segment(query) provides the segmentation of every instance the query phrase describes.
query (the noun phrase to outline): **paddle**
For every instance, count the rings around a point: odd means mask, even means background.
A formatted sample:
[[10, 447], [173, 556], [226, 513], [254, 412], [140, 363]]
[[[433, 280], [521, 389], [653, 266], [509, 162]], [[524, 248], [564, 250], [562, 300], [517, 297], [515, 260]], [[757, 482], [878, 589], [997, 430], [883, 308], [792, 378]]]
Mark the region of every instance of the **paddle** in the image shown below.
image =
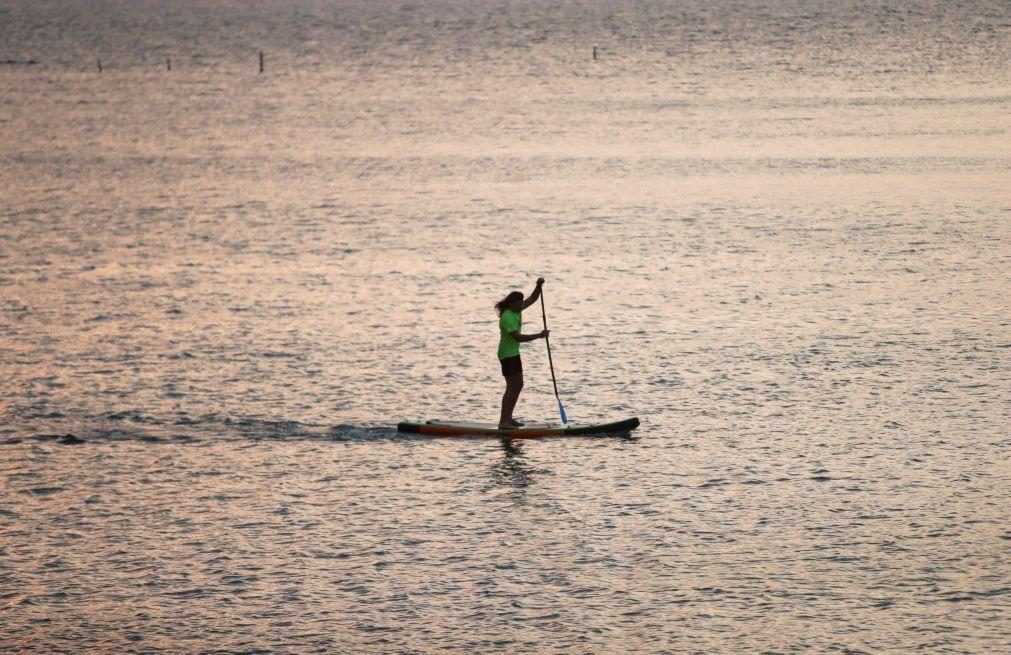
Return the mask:
[[[550, 343], [546, 335], [545, 339], [554, 390], [563, 425], [567, 423], [567, 417], [559, 396], [552, 360], [550, 347]], [[544, 300], [543, 286], [542, 285], [540, 298], [542, 307], [542, 314], [544, 329], [547, 330], [546, 315]]]

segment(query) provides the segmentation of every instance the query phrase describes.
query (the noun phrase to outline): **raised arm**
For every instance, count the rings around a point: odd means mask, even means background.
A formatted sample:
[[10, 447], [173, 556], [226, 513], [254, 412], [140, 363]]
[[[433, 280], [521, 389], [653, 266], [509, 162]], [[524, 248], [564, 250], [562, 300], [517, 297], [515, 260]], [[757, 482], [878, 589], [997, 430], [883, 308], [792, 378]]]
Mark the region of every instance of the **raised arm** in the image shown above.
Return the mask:
[[534, 291], [524, 300], [523, 307], [524, 311], [528, 307], [536, 302], [541, 297], [541, 288], [545, 281], [544, 278], [537, 278], [536, 285]]

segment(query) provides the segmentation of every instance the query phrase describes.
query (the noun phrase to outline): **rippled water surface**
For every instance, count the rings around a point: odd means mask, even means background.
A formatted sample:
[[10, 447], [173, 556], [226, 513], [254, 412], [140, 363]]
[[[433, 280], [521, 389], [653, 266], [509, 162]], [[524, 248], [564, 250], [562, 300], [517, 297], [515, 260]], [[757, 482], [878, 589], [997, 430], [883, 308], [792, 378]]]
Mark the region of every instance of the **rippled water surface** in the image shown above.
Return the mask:
[[[1010, 10], [1005, 2], [461, 2], [47, 2], [0, 6], [0, 653], [109, 653], [1003, 653], [1011, 651], [1011, 475], [1007, 424], [1011, 418], [1009, 44]], [[566, 413], [579, 422], [638, 416], [643, 425], [631, 435], [510, 442], [397, 435], [396, 421], [433, 418], [495, 421], [502, 389], [493, 303], [514, 287], [526, 291], [543, 275], [553, 359]], [[533, 421], [558, 418], [543, 342], [524, 344], [526, 383], [516, 416]], [[524, 331], [541, 328], [533, 311]]]

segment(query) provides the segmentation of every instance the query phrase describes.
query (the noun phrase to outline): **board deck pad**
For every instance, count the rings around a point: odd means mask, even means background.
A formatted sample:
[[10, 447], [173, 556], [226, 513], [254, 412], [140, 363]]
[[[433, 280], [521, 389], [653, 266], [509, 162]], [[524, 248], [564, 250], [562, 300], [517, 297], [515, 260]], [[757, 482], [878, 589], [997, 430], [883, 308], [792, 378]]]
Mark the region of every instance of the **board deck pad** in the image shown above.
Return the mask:
[[406, 421], [398, 424], [398, 431], [435, 436], [493, 436], [515, 438], [531, 438], [536, 437], [621, 434], [629, 432], [639, 426], [639, 419], [634, 417], [605, 423], [567, 425], [548, 423], [530, 423], [518, 428], [500, 429], [495, 423], [465, 422], [432, 420], [424, 422], [414, 422]]

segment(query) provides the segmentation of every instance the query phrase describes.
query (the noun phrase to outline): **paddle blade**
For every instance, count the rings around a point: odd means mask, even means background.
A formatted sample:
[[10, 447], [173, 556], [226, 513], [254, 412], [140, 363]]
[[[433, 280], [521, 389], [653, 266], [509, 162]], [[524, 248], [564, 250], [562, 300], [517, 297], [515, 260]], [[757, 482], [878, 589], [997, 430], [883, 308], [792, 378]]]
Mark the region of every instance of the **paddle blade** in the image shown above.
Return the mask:
[[563, 424], [567, 424], [567, 417], [565, 411], [559, 398], [556, 395], [556, 401], [557, 399], [562, 422]]

